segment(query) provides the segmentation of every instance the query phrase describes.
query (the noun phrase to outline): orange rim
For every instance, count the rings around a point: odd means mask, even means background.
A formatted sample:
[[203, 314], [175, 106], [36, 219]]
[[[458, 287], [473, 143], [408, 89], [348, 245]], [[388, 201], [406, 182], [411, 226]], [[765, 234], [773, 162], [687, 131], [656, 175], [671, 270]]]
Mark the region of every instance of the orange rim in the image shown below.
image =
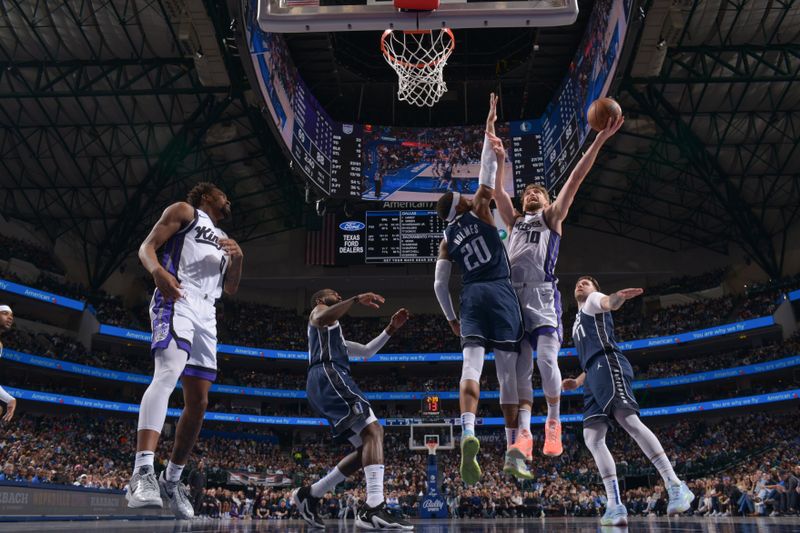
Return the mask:
[[[414, 64], [399, 60], [388, 51], [385, 44], [385, 39], [393, 33], [393, 30], [387, 28], [382, 35], [380, 44], [382, 54], [390, 61], [407, 68], [414, 68], [421, 69], [437, 65], [445, 58], [443, 58], [426, 63], [418, 63]], [[449, 51], [443, 55], [447, 56], [453, 52], [455, 47], [455, 41], [453, 32], [448, 28], [443, 28], [439, 31], [446, 32], [449, 36], [450, 40]], [[433, 30], [402, 30], [404, 34], [431, 34]]]

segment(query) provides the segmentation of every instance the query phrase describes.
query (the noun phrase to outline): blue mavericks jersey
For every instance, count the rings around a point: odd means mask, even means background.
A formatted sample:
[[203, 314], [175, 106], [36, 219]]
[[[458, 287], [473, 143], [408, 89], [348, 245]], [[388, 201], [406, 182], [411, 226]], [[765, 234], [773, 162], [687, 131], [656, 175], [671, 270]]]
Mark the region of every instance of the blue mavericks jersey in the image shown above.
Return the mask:
[[612, 316], [610, 312], [599, 313], [592, 315], [579, 310], [573, 326], [573, 341], [577, 351], [581, 368], [585, 371], [592, 358], [599, 354], [621, 353], [614, 337], [614, 325]]
[[444, 233], [447, 244], [447, 249], [450, 259], [460, 265], [463, 274], [462, 283], [467, 284], [510, 278], [510, 267], [505, 248], [499, 235], [496, 227], [483, 221], [471, 211], [460, 216], [447, 226]]
[[309, 366], [312, 366], [323, 363], [332, 363], [345, 369], [349, 369], [349, 359], [347, 349], [340, 324], [338, 322], [330, 327], [315, 327], [309, 323], [308, 327], [309, 349]]

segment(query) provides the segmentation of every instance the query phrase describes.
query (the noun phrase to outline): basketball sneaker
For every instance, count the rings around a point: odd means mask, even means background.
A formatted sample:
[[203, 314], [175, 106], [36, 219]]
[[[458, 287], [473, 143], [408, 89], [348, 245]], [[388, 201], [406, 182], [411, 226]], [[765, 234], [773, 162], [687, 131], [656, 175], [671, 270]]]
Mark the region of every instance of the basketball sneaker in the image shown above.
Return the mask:
[[667, 514], [668, 516], [680, 514], [689, 510], [692, 502], [695, 498], [695, 496], [684, 482], [679, 482], [681, 483], [670, 485], [668, 488], [669, 502], [667, 510]]
[[519, 430], [515, 443], [508, 448], [507, 457], [510, 456], [526, 461], [532, 461], [532, 455], [533, 441], [531, 432], [527, 430]]
[[177, 518], [189, 520], [194, 517], [194, 511], [187, 487], [179, 481], [173, 482], [166, 480], [164, 471], [163, 470], [158, 480], [161, 496], [163, 500], [167, 502]]
[[394, 529], [411, 530], [414, 526], [410, 523], [394, 516], [386, 511], [385, 502], [381, 502], [380, 504], [374, 507], [370, 507], [365, 503], [360, 507], [356, 515], [355, 524], [357, 528], [366, 529]]
[[318, 510], [319, 498], [312, 497], [310, 487], [305, 486], [292, 491], [292, 500], [300, 515], [312, 528], [325, 528], [325, 524], [318, 514]]
[[545, 442], [543, 448], [543, 454], [547, 456], [554, 457], [560, 456], [563, 452], [563, 449], [561, 437], [561, 422], [555, 419], [548, 419], [545, 424]]
[[462, 435], [460, 444], [461, 450], [460, 474], [464, 482], [470, 485], [477, 483], [480, 479], [482, 473], [476, 457], [480, 449], [480, 442], [475, 435]]
[[508, 450], [505, 455], [505, 462], [503, 470], [506, 474], [513, 476], [519, 479], [529, 480], [534, 478], [533, 474], [531, 473], [524, 460], [514, 456], [511, 454], [511, 450]]
[[601, 519], [601, 525], [606, 526], [623, 526], [627, 525], [627, 518], [628, 516], [626, 507], [621, 504], [619, 505], [609, 505], [606, 510], [606, 511]]
[[156, 477], [152, 466], [142, 466], [139, 470], [134, 472], [128, 484], [125, 496], [128, 503], [128, 508], [156, 507], [161, 508], [163, 505], [158, 481]]

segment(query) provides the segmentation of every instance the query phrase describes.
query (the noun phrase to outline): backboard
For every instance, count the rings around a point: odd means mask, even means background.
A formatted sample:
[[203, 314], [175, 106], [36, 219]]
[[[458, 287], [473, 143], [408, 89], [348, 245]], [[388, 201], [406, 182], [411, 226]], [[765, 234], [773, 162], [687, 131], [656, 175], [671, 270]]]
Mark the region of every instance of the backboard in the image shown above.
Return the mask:
[[435, 440], [437, 450], [452, 450], [455, 446], [452, 424], [442, 423], [419, 423], [410, 425], [409, 449], [415, 451], [426, 451], [429, 449], [426, 444]]
[[541, 27], [568, 25], [574, 23], [578, 14], [577, 0], [517, 0], [468, 2], [464, 0], [440, 0], [440, 8], [431, 12], [403, 12], [396, 9], [393, 0], [258, 0], [258, 21], [262, 31], [282, 33], [364, 31], [371, 30], [425, 30], [445, 28], [457, 29], [464, 28]]

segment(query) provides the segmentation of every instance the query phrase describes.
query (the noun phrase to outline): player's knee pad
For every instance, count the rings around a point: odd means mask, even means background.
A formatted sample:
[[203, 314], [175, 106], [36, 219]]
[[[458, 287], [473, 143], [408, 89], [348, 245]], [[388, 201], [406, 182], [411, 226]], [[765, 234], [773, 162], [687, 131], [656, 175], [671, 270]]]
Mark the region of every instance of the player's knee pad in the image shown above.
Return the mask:
[[500, 391], [500, 403], [505, 405], [510, 404], [517, 405], [519, 401], [517, 390], [516, 365], [519, 354], [515, 352], [511, 352], [500, 350], [495, 350], [495, 362]]
[[155, 363], [153, 378], [142, 398], [139, 415], [138, 430], [146, 429], [161, 432], [164, 424], [168, 407], [169, 399], [186, 364], [186, 356], [184, 352], [178, 349], [173, 340], [167, 348], [156, 352]]
[[588, 427], [584, 427], [583, 434], [585, 444], [590, 451], [594, 450], [599, 446], [605, 445], [605, 439], [607, 431], [607, 426], [604, 424], [596, 424]]
[[480, 383], [480, 378], [482, 374], [485, 352], [485, 348], [478, 346], [468, 346], [463, 348], [463, 359], [461, 381], [470, 380]]
[[520, 402], [525, 401], [532, 403], [533, 399], [532, 383], [533, 363], [533, 355], [530, 345], [527, 341], [523, 341], [520, 353], [516, 361], [516, 381], [517, 395]]
[[537, 342], [537, 365], [540, 372], [544, 394], [548, 397], [559, 397], [561, 392], [561, 386], [562, 378], [560, 370], [558, 366], [558, 356], [560, 345], [557, 334], [555, 332], [547, 334], [539, 335]]

